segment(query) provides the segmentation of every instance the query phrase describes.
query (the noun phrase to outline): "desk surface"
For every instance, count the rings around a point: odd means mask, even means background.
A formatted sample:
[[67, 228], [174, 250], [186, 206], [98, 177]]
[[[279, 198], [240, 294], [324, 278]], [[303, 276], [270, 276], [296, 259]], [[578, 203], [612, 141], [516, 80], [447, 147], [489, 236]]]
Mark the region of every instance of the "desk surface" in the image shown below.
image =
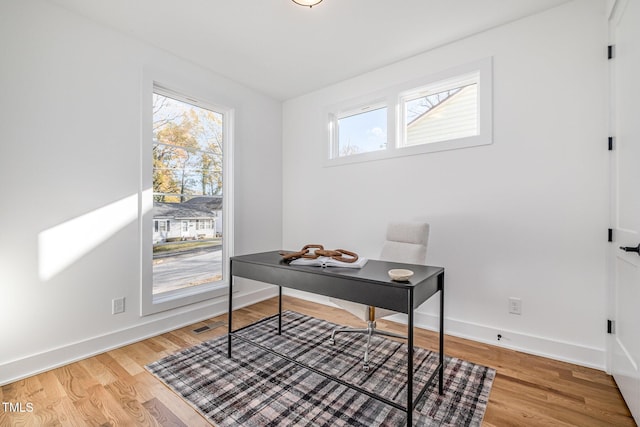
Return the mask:
[[[440, 267], [417, 265], [375, 260], [369, 260], [363, 268], [324, 267], [291, 265], [283, 261], [278, 251], [268, 252], [232, 257], [232, 275], [279, 285], [286, 287], [381, 307], [396, 311], [407, 313], [407, 292], [412, 292], [415, 309], [440, 289], [443, 284], [442, 280], [438, 281], [438, 276], [444, 273], [444, 268]], [[415, 273], [408, 282], [393, 282], [388, 275], [388, 270], [397, 268], [410, 269]]]

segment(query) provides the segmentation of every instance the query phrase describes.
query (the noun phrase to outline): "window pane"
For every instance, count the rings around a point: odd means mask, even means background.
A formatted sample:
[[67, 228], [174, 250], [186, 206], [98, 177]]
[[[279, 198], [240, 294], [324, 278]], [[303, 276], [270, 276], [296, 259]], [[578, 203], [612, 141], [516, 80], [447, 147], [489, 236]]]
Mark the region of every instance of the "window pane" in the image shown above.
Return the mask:
[[153, 214], [155, 226], [153, 236], [153, 295], [164, 293], [222, 281], [222, 168], [223, 114], [154, 93], [153, 112]]
[[404, 114], [404, 146], [408, 146], [445, 141], [479, 135], [478, 90], [478, 74], [461, 79], [458, 84], [446, 84], [438, 83], [422, 89], [418, 92], [401, 98]]
[[377, 109], [347, 116], [338, 119], [337, 124], [338, 157], [386, 149], [387, 141], [387, 107], [382, 107]]

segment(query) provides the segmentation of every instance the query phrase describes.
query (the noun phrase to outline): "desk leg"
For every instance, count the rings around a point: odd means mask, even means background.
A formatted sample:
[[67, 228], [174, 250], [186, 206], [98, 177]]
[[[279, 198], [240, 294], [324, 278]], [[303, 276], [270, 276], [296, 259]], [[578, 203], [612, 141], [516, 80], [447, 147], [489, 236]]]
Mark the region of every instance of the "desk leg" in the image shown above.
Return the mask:
[[232, 302], [233, 288], [233, 276], [232, 267], [233, 263], [231, 261], [230, 265], [229, 284], [228, 309], [228, 326], [227, 347], [227, 352], [228, 358], [231, 358], [232, 339], [231, 335], [232, 331], [232, 314], [233, 306]]
[[408, 290], [408, 324], [407, 343], [408, 347], [407, 358], [408, 358], [407, 367], [407, 427], [412, 427], [413, 405], [413, 368], [414, 346], [414, 312], [413, 308], [414, 302], [413, 287]]
[[438, 277], [438, 286], [440, 293], [440, 322], [439, 329], [440, 327], [439, 336], [439, 362], [440, 366], [439, 375], [439, 394], [442, 395], [443, 393], [444, 365], [444, 271]]
[[279, 290], [278, 303], [279, 316], [278, 317], [278, 335], [282, 335], [282, 286], [278, 286]]

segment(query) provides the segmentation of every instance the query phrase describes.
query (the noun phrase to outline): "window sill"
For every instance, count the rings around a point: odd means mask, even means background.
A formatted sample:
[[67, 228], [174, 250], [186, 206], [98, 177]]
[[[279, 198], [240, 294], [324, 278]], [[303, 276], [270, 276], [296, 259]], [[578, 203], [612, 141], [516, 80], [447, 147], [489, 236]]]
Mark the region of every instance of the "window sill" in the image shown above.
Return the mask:
[[332, 167], [350, 164], [359, 163], [404, 157], [443, 151], [454, 150], [492, 144], [492, 135], [483, 135], [470, 137], [418, 145], [396, 148], [389, 148], [389, 149], [346, 156], [330, 159], [325, 159], [324, 167]]

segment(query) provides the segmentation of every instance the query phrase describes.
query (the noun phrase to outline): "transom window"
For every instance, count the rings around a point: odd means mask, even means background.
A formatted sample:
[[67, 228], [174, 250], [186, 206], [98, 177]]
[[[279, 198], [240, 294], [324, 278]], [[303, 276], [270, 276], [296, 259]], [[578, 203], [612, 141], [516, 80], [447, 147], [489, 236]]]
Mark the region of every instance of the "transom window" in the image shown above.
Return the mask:
[[479, 119], [478, 89], [480, 73], [475, 72], [469, 75], [461, 76], [448, 80], [442, 81], [408, 92], [400, 98], [402, 117], [402, 137], [399, 146], [403, 147], [458, 139], [479, 135]]
[[356, 111], [351, 111], [344, 113], [337, 117], [337, 146], [333, 149], [337, 150], [337, 155], [340, 157], [386, 149], [387, 142], [387, 106], [365, 106]]
[[492, 142], [492, 86], [491, 57], [483, 60], [455, 68], [408, 83], [387, 89], [329, 109], [329, 153], [327, 165], [333, 165], [409, 155], [489, 144]]

